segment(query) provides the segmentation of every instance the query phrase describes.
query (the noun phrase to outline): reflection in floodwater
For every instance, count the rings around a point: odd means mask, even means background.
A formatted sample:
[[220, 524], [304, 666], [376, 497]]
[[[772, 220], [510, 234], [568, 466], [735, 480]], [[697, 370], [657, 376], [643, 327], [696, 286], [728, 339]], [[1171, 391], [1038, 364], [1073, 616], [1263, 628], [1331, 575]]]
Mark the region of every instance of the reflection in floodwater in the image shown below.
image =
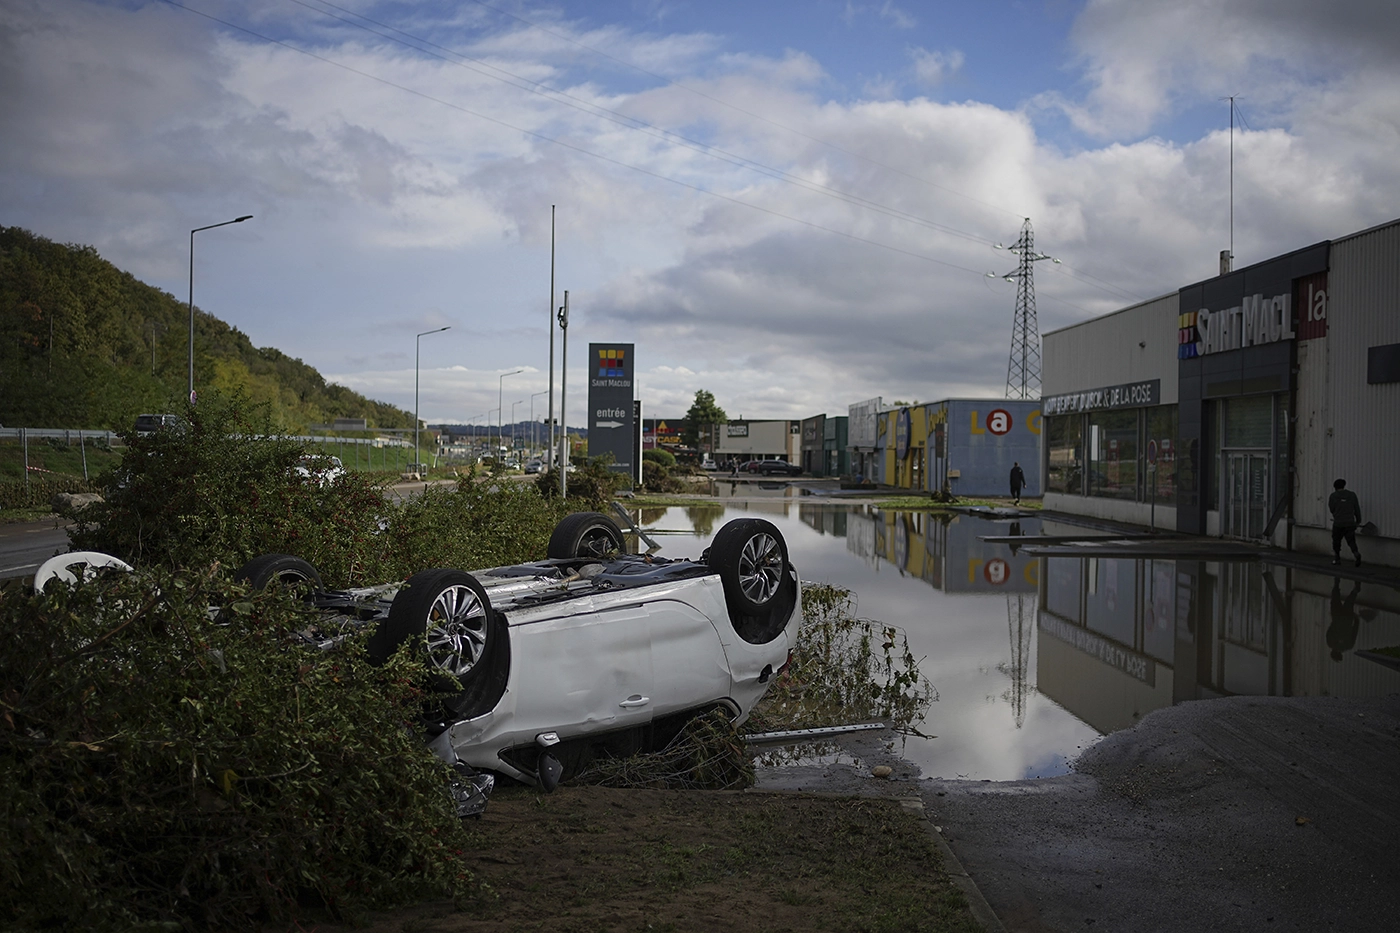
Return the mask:
[[[1374, 696], [1400, 692], [1400, 672], [1368, 660], [1357, 651], [1400, 644], [1400, 599], [1389, 589], [1261, 562], [1103, 557], [1032, 557], [1024, 547], [984, 541], [985, 536], [1083, 535], [1085, 528], [1031, 517], [997, 520], [949, 512], [917, 512], [812, 504], [794, 498], [749, 502], [713, 520], [713, 528], [740, 514], [761, 514], [780, 526], [803, 579], [834, 583], [857, 593], [860, 615], [902, 628], [922, 672], [939, 692], [924, 729], [938, 739], [909, 738], [901, 751], [928, 776], [1008, 779], [1062, 774], [1079, 751], [1107, 732], [1130, 726], [1152, 710], [1180, 702], [1232, 695]], [[676, 533], [693, 532], [700, 550], [711, 532], [698, 530], [680, 509], [670, 509], [663, 520]], [[667, 548], [686, 555], [692, 549], [671, 537]]]
[[[1126, 727], [1151, 710], [1182, 701], [1234, 695], [1379, 697], [1400, 690], [1400, 674], [1355, 655], [1354, 648], [1400, 643], [1400, 617], [1394, 610], [1362, 605], [1365, 587], [1353, 581], [1344, 597], [1340, 578], [1253, 561], [1168, 560], [1052, 557], [1047, 560], [1039, 623], [1041, 637], [1037, 675], [1040, 688], [1101, 732]], [[1372, 586], [1376, 600], [1387, 598], [1382, 588]]]
[[1029, 595], [1017, 593], [1006, 595], [1009, 639], [1011, 648], [1011, 658], [1009, 663], [998, 665], [999, 669], [1011, 679], [1011, 685], [1004, 696], [1011, 704], [1017, 729], [1024, 725], [1029, 667], [1030, 645], [1033, 629], [1034, 601]]

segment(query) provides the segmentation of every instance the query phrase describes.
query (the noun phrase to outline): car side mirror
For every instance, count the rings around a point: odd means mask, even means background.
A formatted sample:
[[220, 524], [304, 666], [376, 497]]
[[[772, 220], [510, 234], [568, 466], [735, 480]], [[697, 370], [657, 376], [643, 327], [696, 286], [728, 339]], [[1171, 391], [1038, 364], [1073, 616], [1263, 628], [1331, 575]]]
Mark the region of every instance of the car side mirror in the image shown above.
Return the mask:
[[540, 785], [545, 793], [552, 793], [557, 787], [562, 776], [563, 766], [547, 749], [559, 744], [560, 740], [556, 732], [547, 732], [538, 734], [535, 740], [540, 749], [537, 761], [537, 777]]

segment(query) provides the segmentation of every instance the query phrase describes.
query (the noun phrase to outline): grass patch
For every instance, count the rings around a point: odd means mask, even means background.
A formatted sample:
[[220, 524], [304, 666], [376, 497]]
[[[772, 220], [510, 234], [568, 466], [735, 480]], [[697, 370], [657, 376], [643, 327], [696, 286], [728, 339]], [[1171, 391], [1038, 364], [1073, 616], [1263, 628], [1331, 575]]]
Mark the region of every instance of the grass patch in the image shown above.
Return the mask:
[[931, 511], [948, 511], [958, 507], [1016, 508], [1029, 511], [1038, 511], [1042, 509], [1042, 503], [1037, 500], [1023, 500], [1019, 507], [1007, 499], [960, 498], [951, 503], [940, 503], [927, 496], [917, 496], [902, 495], [885, 497], [871, 496], [874, 505], [881, 509]]
[[[30, 438], [28, 445], [28, 463], [32, 475], [56, 474], [80, 478], [84, 476], [83, 463], [85, 457], [89, 479], [94, 479], [102, 472], [111, 468], [120, 460], [120, 452], [90, 438], [86, 439], [80, 448], [75, 433], [74, 440], [70, 445], [59, 438]], [[24, 482], [25, 450], [17, 438], [5, 438], [0, 444], [0, 482]]]
[[566, 787], [545, 798], [525, 787], [499, 788], [483, 818], [469, 829], [473, 842], [467, 859], [481, 887], [452, 914], [440, 902], [378, 918], [363, 930], [374, 933], [411, 929], [425, 931], [665, 930], [749, 933], [780, 931], [979, 931], [958, 889], [948, 881], [923, 817], [888, 799], [832, 798], [783, 794], [702, 792]]
[[699, 507], [709, 506], [718, 509], [723, 509], [723, 504], [702, 491], [692, 495], [664, 494], [638, 494], [626, 499], [623, 505], [636, 508]]
[[54, 514], [50, 508], [16, 508], [14, 509], [0, 509], [0, 524], [30, 522], [53, 518]]

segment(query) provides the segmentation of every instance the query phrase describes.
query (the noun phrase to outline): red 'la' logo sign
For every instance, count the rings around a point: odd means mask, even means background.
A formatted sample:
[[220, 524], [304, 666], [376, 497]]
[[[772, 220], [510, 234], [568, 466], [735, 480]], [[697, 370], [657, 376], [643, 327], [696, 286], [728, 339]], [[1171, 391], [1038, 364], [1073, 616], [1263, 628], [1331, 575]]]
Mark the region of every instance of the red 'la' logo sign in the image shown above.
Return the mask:
[[1004, 409], [994, 409], [987, 414], [987, 430], [998, 436], [1007, 434], [1012, 426], [1012, 415]]

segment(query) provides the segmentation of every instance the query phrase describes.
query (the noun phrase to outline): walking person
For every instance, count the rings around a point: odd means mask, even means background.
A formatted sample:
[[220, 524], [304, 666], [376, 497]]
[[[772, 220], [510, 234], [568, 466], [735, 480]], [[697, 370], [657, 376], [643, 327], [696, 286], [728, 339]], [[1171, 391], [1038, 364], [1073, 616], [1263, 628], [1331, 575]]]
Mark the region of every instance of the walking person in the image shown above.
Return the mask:
[[1340, 564], [1341, 545], [1344, 539], [1355, 557], [1355, 565], [1359, 567], [1362, 562], [1355, 536], [1357, 528], [1361, 525], [1361, 511], [1358, 498], [1355, 493], [1346, 488], [1346, 480], [1338, 478], [1334, 483], [1334, 492], [1329, 496], [1328, 507], [1333, 519], [1332, 539], [1333, 565]]
[[1010, 472], [1010, 489], [1014, 504], [1019, 505], [1022, 489], [1026, 484], [1024, 473], [1018, 462], [1014, 462], [1013, 467]]

